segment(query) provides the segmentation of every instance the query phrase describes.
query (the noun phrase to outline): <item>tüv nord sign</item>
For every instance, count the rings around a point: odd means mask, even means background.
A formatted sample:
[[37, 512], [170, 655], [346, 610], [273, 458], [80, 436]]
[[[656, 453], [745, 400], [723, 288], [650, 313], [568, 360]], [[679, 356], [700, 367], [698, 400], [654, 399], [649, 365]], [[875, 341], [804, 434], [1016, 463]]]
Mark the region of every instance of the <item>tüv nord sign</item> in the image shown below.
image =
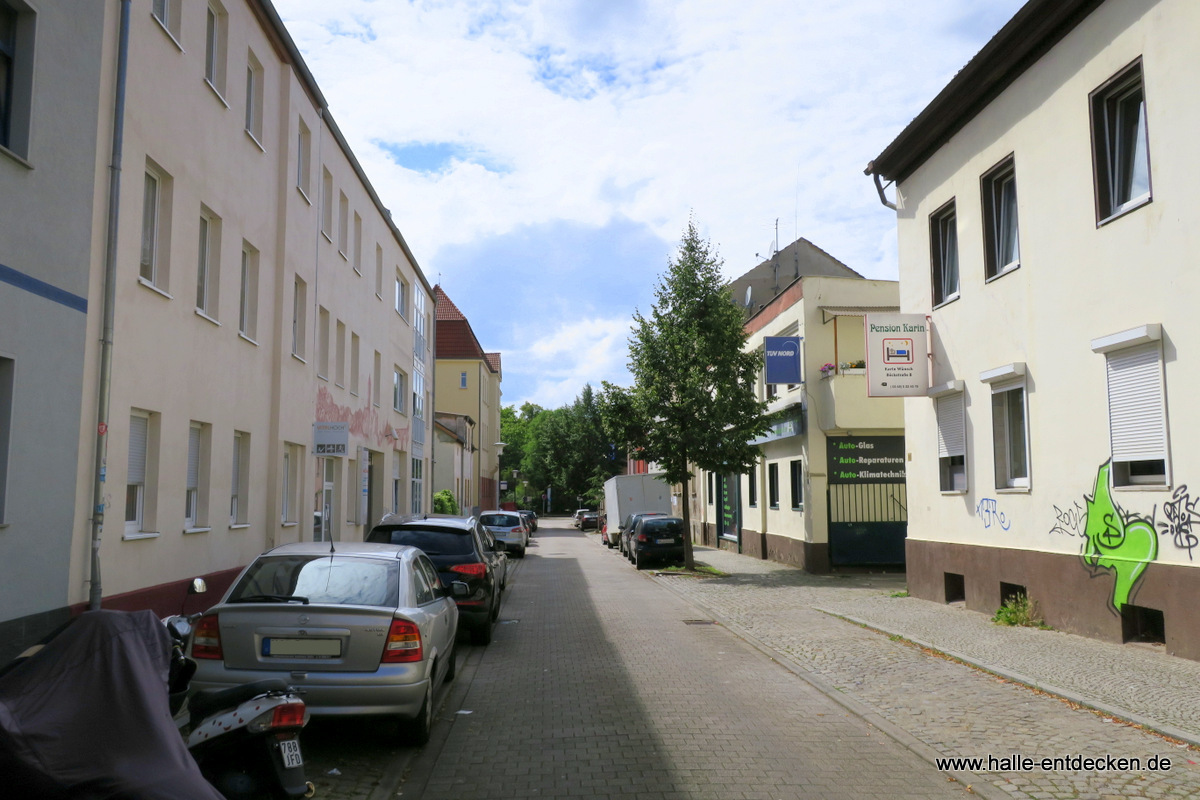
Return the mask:
[[802, 382], [801, 357], [801, 345], [802, 337], [793, 336], [789, 337], [764, 337], [765, 373], [765, 383], [770, 384], [798, 384]]

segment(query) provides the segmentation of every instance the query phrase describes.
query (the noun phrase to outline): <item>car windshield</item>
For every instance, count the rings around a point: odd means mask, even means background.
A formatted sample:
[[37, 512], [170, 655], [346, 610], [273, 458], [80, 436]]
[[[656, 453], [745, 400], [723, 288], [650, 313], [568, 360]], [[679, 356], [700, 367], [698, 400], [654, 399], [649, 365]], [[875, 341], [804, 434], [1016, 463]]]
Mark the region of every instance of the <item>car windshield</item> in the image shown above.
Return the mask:
[[480, 517], [480, 521], [486, 526], [495, 528], [504, 527], [516, 527], [520, 525], [519, 517], [513, 515], [501, 514], [485, 514]]
[[647, 518], [643, 525], [643, 531], [647, 533], [658, 534], [666, 533], [669, 534], [677, 534], [682, 533], [682, 524], [680, 520], [676, 519], [667, 519]]
[[378, 559], [332, 555], [314, 556], [266, 556], [255, 561], [231, 592], [228, 602], [272, 602], [305, 601], [315, 604], [360, 605], [393, 607], [397, 605], [399, 581], [398, 562], [394, 559]]
[[393, 528], [380, 527], [375, 528], [370, 534], [368, 541], [417, 547], [430, 556], [447, 555], [466, 555], [473, 552], [472, 538], [469, 530], [437, 527], [421, 527], [409, 526]]

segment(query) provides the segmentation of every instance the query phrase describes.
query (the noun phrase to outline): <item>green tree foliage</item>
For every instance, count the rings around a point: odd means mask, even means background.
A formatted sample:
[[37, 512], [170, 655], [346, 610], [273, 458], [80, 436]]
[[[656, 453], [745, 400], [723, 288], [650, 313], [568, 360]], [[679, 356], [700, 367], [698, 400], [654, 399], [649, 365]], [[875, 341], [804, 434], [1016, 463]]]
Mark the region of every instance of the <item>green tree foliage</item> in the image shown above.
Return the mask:
[[[669, 483], [686, 485], [694, 467], [713, 472], [744, 473], [755, 463], [758, 452], [749, 442], [767, 430], [766, 405], [756, 398], [755, 387], [762, 364], [758, 351], [742, 352], [746, 339], [741, 311], [729, 300], [720, 271], [722, 263], [690, 219], [679, 248], [655, 292], [656, 301], [648, 318], [635, 313], [630, 346], [630, 369], [636, 383], [628, 392], [606, 384], [602, 403], [607, 431], [620, 436], [646, 460], [657, 462]], [[683, 491], [682, 508], [686, 531], [690, 531], [689, 491]], [[685, 536], [685, 565], [694, 567], [690, 536]]]
[[451, 491], [447, 489], [439, 491], [433, 495], [433, 507], [434, 513], [456, 515], [460, 514], [459, 506]]

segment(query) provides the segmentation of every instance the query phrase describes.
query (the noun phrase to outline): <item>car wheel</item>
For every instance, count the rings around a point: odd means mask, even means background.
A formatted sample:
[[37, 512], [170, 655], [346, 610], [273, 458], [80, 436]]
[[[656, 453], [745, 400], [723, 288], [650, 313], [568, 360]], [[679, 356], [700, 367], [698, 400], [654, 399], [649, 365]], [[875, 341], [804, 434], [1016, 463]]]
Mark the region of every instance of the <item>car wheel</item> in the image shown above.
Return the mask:
[[524, 558], [525, 556], [525, 548], [523, 548], [517, 552], [516, 557], [519, 558]]
[[452, 648], [448, 656], [449, 661], [443, 682], [448, 683], [453, 681], [456, 675], [456, 654], [455, 649]]
[[645, 568], [646, 564], [646, 560], [641, 553], [635, 555], [634, 563], [637, 570], [641, 570]]
[[422, 746], [428, 742], [432, 725], [433, 709], [432, 686], [432, 680], [427, 686], [423, 703], [416, 717], [411, 720], [402, 721], [402, 727], [404, 731], [404, 737], [408, 743], [414, 746]]
[[473, 644], [483, 646], [490, 644], [492, 637], [492, 618], [491, 617], [482, 625], [476, 628], [471, 631], [471, 640]]

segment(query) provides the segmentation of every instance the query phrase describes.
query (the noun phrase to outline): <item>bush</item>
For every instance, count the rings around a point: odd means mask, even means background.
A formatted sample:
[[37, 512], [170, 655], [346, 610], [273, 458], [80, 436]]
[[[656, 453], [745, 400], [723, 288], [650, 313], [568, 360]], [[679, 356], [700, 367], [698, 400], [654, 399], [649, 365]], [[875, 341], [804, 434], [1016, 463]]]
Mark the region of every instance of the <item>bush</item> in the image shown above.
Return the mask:
[[1005, 625], [1044, 628], [1048, 628], [1038, 614], [1035, 602], [1025, 595], [1018, 595], [1005, 601], [992, 618], [993, 622]]
[[459, 515], [460, 510], [456, 501], [452, 493], [448, 490], [442, 490], [434, 494], [433, 499], [433, 507], [434, 513], [444, 514]]

